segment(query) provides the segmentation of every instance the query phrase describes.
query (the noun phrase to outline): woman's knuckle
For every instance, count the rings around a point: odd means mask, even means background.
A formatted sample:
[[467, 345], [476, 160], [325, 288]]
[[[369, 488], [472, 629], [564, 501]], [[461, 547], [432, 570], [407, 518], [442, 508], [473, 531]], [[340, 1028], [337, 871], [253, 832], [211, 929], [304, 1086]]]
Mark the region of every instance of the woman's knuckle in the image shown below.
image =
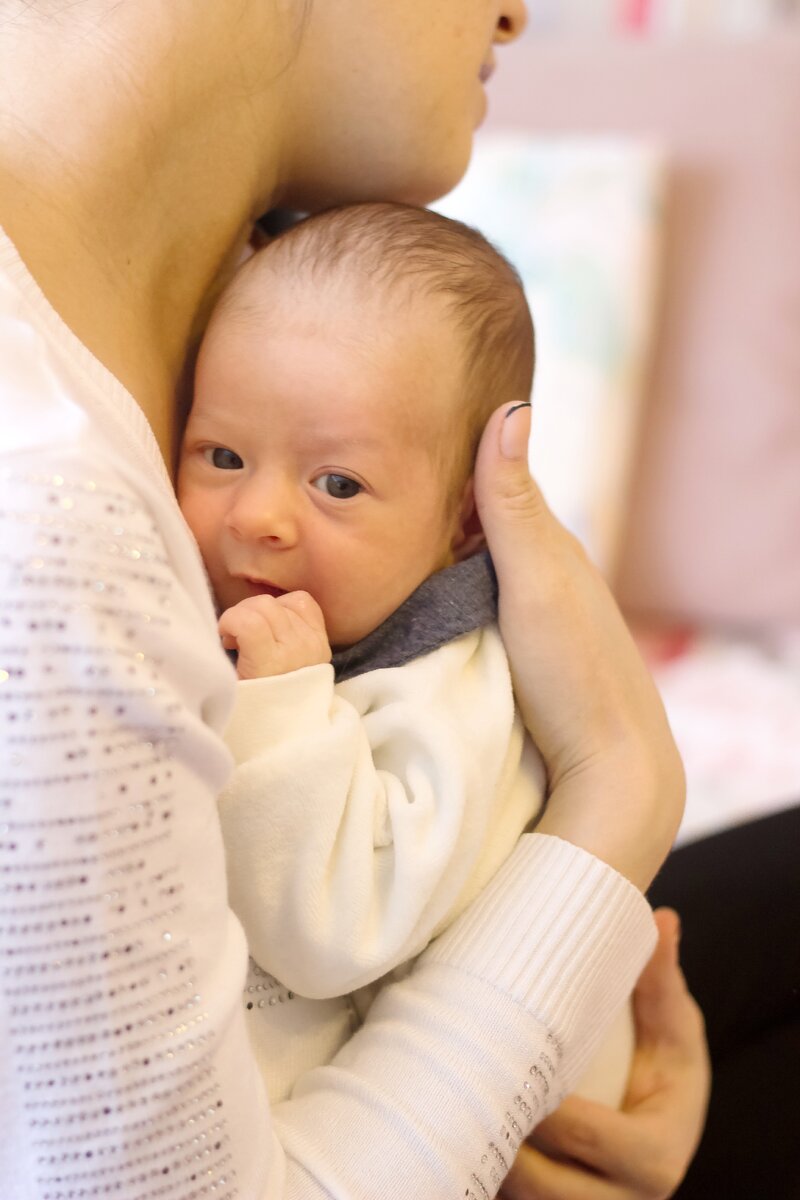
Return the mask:
[[602, 1148], [602, 1139], [596, 1126], [591, 1121], [573, 1115], [563, 1129], [562, 1136], [563, 1149], [572, 1157], [578, 1160], [592, 1161], [597, 1150]]

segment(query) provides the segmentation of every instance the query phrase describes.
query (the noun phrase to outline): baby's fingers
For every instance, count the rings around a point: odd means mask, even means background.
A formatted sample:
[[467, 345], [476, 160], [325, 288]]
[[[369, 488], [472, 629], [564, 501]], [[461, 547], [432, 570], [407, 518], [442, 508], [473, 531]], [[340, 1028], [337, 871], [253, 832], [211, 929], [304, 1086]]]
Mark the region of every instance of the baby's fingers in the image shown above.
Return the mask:
[[314, 630], [322, 633], [326, 633], [324, 617], [321, 608], [314, 598], [307, 592], [298, 590], [285, 593], [277, 598], [275, 603], [286, 611], [294, 614]]
[[306, 666], [330, 662], [331, 650], [320, 608], [307, 593], [287, 593], [279, 597], [265, 595], [247, 598], [223, 613], [219, 621], [219, 631], [225, 648], [238, 650], [237, 671], [241, 679], [251, 679], [288, 673]]
[[218, 620], [218, 630], [226, 648], [230, 649], [235, 648], [241, 637], [262, 636], [266, 633], [274, 633], [275, 609], [274, 597], [269, 596], [256, 596], [244, 600], [224, 611]]

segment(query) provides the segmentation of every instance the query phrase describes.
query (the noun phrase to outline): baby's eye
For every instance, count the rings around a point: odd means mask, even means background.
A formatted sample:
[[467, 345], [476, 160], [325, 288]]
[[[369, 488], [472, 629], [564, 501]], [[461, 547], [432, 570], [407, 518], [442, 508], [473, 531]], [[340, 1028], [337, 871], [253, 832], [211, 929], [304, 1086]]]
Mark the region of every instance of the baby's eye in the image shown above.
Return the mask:
[[216, 468], [222, 470], [239, 470], [243, 468], [244, 464], [240, 456], [233, 451], [225, 447], [218, 446], [204, 448], [203, 455], [207, 462]]
[[333, 473], [325, 473], [313, 480], [313, 486], [333, 497], [343, 499], [352, 498], [362, 491], [362, 485], [351, 478], [344, 475]]

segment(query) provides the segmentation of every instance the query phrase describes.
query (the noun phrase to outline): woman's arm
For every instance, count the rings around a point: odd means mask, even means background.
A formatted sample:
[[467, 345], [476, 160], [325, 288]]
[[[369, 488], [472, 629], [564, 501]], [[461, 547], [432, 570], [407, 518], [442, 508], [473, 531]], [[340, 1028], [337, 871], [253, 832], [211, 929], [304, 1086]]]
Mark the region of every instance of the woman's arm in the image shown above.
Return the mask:
[[[289, 1158], [288, 1175], [300, 1196], [391, 1197], [398, 1195], [460, 1196], [480, 1200], [496, 1193], [528, 1131], [554, 1109], [577, 1080], [603, 1029], [630, 989], [653, 941], [651, 912], [634, 886], [587, 854], [555, 838], [528, 835], [478, 900], [423, 954], [410, 978], [383, 990], [370, 1009], [365, 1024], [329, 1065], [309, 1073], [296, 1087], [293, 1099], [275, 1108], [276, 1128]], [[342, 1137], [321, 1141], [319, 1130], [342, 1130]]]
[[[683, 769], [659, 699], [608, 590], [577, 544], [551, 516], [526, 468], [530, 407], [511, 405], [493, 415], [482, 443], [476, 475], [476, 496], [500, 581], [500, 622], [512, 663], [517, 699], [548, 768], [550, 800], [539, 830], [562, 834], [612, 864], [641, 887], [648, 886], [672, 842], [684, 808]], [[638, 1043], [629, 1096], [621, 1113], [572, 1097], [521, 1152], [502, 1193], [510, 1200], [652, 1200], [672, 1194], [696, 1148], [703, 1123], [708, 1091], [708, 1054], [699, 1010], [688, 994], [677, 964], [674, 918], [661, 916], [659, 949], [636, 989]]]

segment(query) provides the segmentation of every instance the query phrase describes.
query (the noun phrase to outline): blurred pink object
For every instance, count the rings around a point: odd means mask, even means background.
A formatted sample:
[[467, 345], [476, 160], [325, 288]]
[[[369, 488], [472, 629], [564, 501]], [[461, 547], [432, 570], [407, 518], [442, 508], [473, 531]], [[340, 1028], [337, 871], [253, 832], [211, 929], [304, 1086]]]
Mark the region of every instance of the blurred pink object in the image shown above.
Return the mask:
[[655, 672], [657, 668], [674, 661], [688, 654], [695, 645], [697, 636], [694, 630], [685, 626], [638, 625], [634, 624], [632, 630], [638, 649], [651, 671]]
[[621, 27], [632, 31], [641, 32], [647, 29], [650, 21], [652, 5], [651, 0], [620, 0], [619, 7], [619, 22]]
[[797, 664], [775, 656], [770, 647], [752, 641], [709, 635], [697, 638], [680, 656], [651, 665], [687, 772], [687, 804], [678, 840], [688, 841], [733, 824], [748, 821], [797, 804], [800, 791], [800, 671]]

